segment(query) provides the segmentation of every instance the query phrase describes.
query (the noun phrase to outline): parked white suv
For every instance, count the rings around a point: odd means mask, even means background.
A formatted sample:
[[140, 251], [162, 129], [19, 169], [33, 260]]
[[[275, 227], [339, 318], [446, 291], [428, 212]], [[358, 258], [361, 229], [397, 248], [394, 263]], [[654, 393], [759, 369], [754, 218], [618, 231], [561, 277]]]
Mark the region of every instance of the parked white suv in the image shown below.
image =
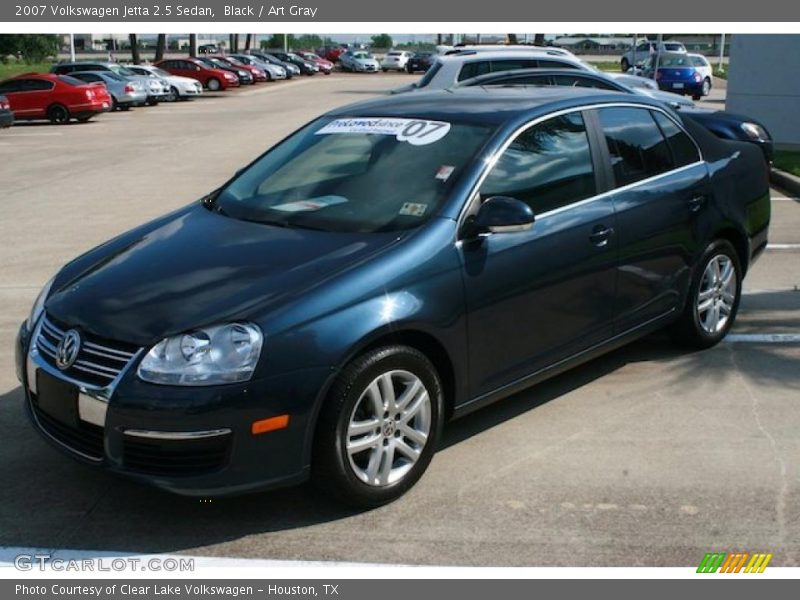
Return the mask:
[[639, 67], [652, 55], [658, 53], [686, 53], [687, 51], [683, 43], [675, 41], [662, 41], [660, 45], [655, 41], [640, 41], [635, 48], [628, 51], [621, 57], [620, 63], [621, 71], [626, 72], [633, 66]]
[[[519, 49], [519, 46], [504, 50], [477, 51], [472, 49], [459, 51], [458, 53], [438, 57], [421, 79], [413, 84], [392, 90], [393, 94], [421, 90], [449, 89], [461, 81], [492, 72], [521, 69], [541, 68], [558, 69], [575, 69], [596, 72], [596, 68], [569, 53], [542, 48]], [[639, 76], [624, 74], [607, 74], [628, 86], [658, 89], [657, 84], [651, 80]]]

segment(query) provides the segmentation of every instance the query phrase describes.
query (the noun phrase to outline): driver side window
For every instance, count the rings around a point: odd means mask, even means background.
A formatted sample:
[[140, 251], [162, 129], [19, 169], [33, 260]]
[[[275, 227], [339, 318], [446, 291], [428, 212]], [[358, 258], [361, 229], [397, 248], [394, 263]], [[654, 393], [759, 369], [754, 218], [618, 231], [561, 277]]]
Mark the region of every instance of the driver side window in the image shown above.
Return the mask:
[[509, 196], [527, 203], [536, 214], [547, 212], [596, 195], [597, 191], [588, 137], [583, 117], [579, 111], [549, 119], [534, 126], [519, 134], [500, 157], [483, 183], [480, 190], [481, 202], [492, 196]]

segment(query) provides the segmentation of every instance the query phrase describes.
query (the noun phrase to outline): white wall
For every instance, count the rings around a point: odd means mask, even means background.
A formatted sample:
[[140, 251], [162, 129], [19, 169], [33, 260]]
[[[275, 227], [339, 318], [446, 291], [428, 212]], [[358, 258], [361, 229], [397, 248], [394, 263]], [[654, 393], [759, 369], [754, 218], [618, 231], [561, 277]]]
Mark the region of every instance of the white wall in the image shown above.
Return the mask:
[[766, 125], [777, 144], [800, 144], [800, 35], [734, 35], [731, 42], [729, 74], [726, 107], [728, 111], [752, 117]]

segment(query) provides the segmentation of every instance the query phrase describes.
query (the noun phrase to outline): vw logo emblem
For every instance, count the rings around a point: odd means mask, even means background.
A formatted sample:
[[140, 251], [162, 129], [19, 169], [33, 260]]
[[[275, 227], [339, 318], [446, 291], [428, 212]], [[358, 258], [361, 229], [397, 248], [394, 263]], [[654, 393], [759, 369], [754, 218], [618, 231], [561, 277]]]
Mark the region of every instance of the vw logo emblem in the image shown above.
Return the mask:
[[56, 365], [60, 370], [65, 370], [72, 366], [79, 354], [81, 343], [81, 338], [79, 333], [75, 329], [68, 330], [59, 343], [56, 349]]

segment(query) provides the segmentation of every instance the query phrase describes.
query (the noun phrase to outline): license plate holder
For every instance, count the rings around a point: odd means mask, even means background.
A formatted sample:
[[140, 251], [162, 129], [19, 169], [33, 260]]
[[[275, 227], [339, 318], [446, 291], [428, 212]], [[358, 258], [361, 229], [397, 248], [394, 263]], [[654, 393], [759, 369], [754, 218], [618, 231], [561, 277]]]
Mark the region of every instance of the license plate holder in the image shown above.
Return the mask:
[[673, 83], [673, 89], [682, 89], [684, 88], [684, 84], [682, 83]]
[[37, 370], [37, 406], [43, 412], [62, 423], [76, 428], [79, 424], [78, 401], [78, 387], [54, 377], [41, 370]]

